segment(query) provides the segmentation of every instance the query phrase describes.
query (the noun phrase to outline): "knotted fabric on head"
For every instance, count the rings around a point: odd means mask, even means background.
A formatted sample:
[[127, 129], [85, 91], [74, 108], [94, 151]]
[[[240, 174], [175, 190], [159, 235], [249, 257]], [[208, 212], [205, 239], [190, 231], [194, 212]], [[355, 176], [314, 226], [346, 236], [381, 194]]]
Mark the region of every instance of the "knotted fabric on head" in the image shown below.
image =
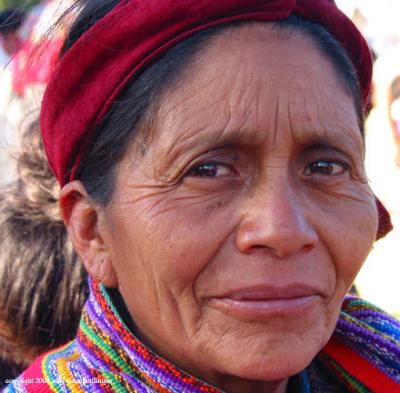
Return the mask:
[[216, 26], [236, 21], [275, 21], [285, 19], [292, 13], [320, 25], [330, 32], [345, 49], [355, 68], [365, 104], [370, 93], [372, 73], [372, 61], [370, 51], [365, 40], [351, 21], [340, 11], [332, 0], [126, 0], [122, 0], [118, 5], [81, 36], [77, 41], [61, 58], [49, 83], [42, 103], [41, 120], [41, 127], [44, 144], [49, 163], [61, 186], [73, 180], [80, 162], [96, 130], [115, 100], [126, 86], [148, 66], [180, 42], [197, 32]]

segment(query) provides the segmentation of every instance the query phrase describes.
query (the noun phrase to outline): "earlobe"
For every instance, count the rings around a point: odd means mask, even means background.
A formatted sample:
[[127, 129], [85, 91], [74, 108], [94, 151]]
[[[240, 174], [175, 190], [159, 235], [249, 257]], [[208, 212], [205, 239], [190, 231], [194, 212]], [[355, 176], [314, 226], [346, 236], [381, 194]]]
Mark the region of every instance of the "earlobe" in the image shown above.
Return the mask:
[[118, 282], [116, 274], [109, 254], [105, 254], [101, 259], [97, 259], [91, 263], [86, 269], [88, 272], [88, 274], [96, 280], [102, 283], [107, 287], [114, 288], [118, 287]]
[[82, 262], [88, 274], [95, 280], [101, 282], [108, 287], [117, 287], [118, 285], [116, 274], [99, 226], [100, 218], [100, 207], [96, 205], [88, 195], [80, 181], [73, 181], [65, 186], [62, 190], [60, 196], [60, 207], [63, 219], [74, 247]]

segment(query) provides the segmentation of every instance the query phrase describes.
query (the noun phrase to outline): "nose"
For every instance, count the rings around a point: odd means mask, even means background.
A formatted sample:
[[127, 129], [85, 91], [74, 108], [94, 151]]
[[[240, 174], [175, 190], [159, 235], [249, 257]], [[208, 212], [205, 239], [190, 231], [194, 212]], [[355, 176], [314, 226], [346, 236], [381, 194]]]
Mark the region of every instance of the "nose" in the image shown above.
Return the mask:
[[240, 252], [248, 254], [257, 249], [265, 249], [272, 253], [279, 258], [289, 257], [299, 252], [306, 252], [312, 250], [318, 242], [318, 234], [316, 229], [310, 221], [307, 212], [307, 202], [299, 190], [289, 184], [289, 181], [281, 179], [279, 182], [261, 187], [249, 197], [242, 207], [242, 219], [235, 234], [236, 247]]

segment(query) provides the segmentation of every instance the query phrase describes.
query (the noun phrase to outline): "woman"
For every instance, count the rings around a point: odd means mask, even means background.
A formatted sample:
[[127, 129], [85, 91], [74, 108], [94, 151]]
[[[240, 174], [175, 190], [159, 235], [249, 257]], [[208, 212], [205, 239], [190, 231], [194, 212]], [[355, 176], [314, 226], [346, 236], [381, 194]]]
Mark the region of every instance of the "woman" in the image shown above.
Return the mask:
[[364, 169], [363, 117], [371, 83], [371, 58], [366, 43], [349, 20], [329, 0], [245, 0], [185, 2], [184, 1], [89, 1], [71, 30], [58, 65], [44, 96], [41, 117], [42, 135], [49, 163], [61, 185], [60, 206], [72, 242], [90, 277], [90, 292], [75, 341], [42, 357], [8, 387], [8, 391], [264, 392], [399, 392], [399, 324], [373, 306], [345, 295], [377, 237], [383, 236], [390, 228], [390, 219], [369, 188]]

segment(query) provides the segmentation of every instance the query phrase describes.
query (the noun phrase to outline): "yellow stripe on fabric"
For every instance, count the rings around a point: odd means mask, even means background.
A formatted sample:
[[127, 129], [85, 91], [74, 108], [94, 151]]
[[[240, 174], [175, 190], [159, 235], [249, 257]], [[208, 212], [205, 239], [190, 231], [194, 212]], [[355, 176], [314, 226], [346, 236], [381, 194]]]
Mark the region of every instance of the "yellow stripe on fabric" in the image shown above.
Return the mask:
[[75, 381], [73, 376], [69, 369], [68, 364], [79, 359], [80, 357], [79, 353], [75, 352], [71, 356], [64, 358], [56, 359], [55, 362], [59, 371], [61, 379], [68, 387], [73, 393], [84, 393], [84, 390], [80, 386], [79, 381]]
[[63, 389], [60, 386], [60, 384], [55, 383], [51, 377], [50, 373], [48, 372], [49, 368], [49, 363], [50, 359], [53, 354], [57, 354], [68, 349], [68, 347], [72, 346], [74, 344], [71, 342], [63, 346], [63, 347], [55, 349], [44, 357], [42, 361], [41, 366], [42, 375], [44, 376], [45, 382], [54, 393], [64, 393]]

